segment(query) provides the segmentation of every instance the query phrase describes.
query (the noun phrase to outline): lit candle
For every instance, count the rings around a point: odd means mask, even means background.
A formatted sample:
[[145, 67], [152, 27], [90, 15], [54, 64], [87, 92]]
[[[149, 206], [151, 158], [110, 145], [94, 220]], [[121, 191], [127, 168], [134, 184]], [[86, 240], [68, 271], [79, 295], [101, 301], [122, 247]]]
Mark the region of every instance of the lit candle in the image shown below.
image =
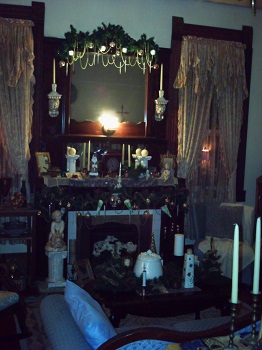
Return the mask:
[[55, 59], [53, 59], [53, 84], [56, 84], [56, 76], [55, 63]]
[[163, 64], [161, 64], [160, 80], [160, 90], [163, 90]]
[[89, 139], [88, 144], [88, 155], [87, 166], [87, 170], [90, 171], [90, 159], [91, 147], [91, 143]]
[[260, 216], [257, 220], [256, 225], [256, 232], [255, 251], [254, 269], [253, 286], [253, 294], [259, 294], [259, 285], [260, 267], [260, 263], [261, 243], [261, 218]]
[[128, 167], [131, 167], [131, 148], [129, 144], [128, 147]]
[[122, 162], [124, 165], [125, 153], [125, 144], [123, 144], [122, 147]]
[[142, 283], [142, 287], [146, 287], [146, 268], [145, 263], [143, 268]]
[[234, 235], [233, 250], [233, 256], [232, 275], [232, 282], [231, 301], [232, 303], [237, 304], [238, 302], [238, 279], [239, 259], [239, 227], [236, 223], [235, 225]]

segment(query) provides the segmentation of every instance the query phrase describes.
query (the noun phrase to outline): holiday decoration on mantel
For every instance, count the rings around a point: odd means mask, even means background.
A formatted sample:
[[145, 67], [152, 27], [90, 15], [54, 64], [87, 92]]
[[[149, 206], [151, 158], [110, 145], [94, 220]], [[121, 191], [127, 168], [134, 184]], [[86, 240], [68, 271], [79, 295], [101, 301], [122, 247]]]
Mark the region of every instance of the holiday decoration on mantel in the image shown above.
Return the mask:
[[36, 192], [35, 205], [39, 211], [39, 215], [43, 216], [50, 222], [52, 210], [60, 210], [64, 212], [73, 211], [88, 211], [100, 211], [102, 204], [104, 205], [104, 211], [111, 210], [117, 210], [118, 212], [127, 208], [127, 206], [133, 210], [141, 210], [154, 209], [160, 211], [162, 206], [166, 210], [166, 214], [172, 216], [177, 215], [177, 208], [181, 211], [187, 212], [187, 202], [188, 190], [182, 186], [182, 188], [171, 186], [165, 187], [160, 186], [155, 189], [142, 187], [138, 192], [132, 188], [123, 186], [116, 191], [115, 186], [104, 188], [98, 188], [83, 192], [83, 188], [69, 187], [51, 187], [43, 186], [41, 192]]

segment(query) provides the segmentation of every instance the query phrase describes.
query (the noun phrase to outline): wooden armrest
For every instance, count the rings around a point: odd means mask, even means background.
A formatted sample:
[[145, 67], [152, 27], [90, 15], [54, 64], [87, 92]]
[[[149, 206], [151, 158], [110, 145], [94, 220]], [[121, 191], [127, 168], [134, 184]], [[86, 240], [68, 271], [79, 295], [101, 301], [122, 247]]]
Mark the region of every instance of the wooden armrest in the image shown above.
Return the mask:
[[[175, 343], [181, 343], [194, 340], [205, 338], [209, 338], [217, 336], [227, 336], [230, 332], [230, 328], [231, 322], [227, 322], [227, 323], [211, 329], [203, 330], [194, 332], [190, 332], [190, 328], [187, 332], [177, 331], [170, 328], [150, 327], [141, 327], [136, 329], [132, 329], [119, 334], [113, 337], [100, 346], [97, 350], [114, 350], [120, 347], [133, 342], [140, 340], [151, 339], [169, 341]], [[250, 312], [236, 319], [235, 324], [235, 331], [239, 330], [252, 323], [251, 322], [252, 313]]]

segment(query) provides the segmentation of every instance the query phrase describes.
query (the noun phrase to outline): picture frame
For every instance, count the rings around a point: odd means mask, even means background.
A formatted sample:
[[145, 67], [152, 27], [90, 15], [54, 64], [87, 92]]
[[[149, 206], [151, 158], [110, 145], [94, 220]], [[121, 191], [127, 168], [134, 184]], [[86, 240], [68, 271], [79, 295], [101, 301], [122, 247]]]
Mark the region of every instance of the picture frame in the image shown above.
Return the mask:
[[79, 286], [83, 287], [87, 284], [94, 281], [94, 276], [93, 272], [89, 259], [82, 259], [84, 260], [79, 260], [75, 262], [75, 266], [77, 277], [77, 281], [79, 285]]
[[48, 170], [50, 169], [51, 160], [50, 153], [48, 152], [35, 152], [36, 159], [37, 165], [38, 176], [40, 177], [45, 174], [48, 174]]
[[170, 169], [174, 170], [175, 173], [176, 171], [176, 167], [177, 165], [176, 160], [176, 156], [172, 154], [168, 153], [160, 155], [160, 165], [161, 169], [164, 169], [166, 164], [168, 163], [170, 167]]

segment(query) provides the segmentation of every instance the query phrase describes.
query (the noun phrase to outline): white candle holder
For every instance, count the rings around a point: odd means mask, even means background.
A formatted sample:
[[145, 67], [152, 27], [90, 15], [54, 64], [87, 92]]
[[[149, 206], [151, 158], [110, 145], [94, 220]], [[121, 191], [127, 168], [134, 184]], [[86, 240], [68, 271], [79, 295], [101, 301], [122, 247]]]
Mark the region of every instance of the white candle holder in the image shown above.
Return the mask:
[[77, 155], [66, 155], [67, 161], [67, 170], [69, 173], [73, 173], [76, 172], [76, 160], [81, 156]]
[[155, 120], [158, 121], [162, 121], [164, 118], [164, 113], [166, 109], [166, 106], [168, 102], [169, 101], [164, 98], [164, 90], [159, 90], [159, 98], [155, 100]]
[[135, 160], [135, 168], [137, 168], [139, 164], [140, 165], [147, 169], [148, 167], [148, 161], [152, 159], [152, 156], [137, 156], [136, 154], [132, 154], [132, 156]]
[[56, 88], [57, 90], [57, 84], [53, 83], [52, 86], [52, 91], [48, 94], [49, 104], [49, 115], [52, 117], [57, 117], [59, 114], [59, 110], [60, 100], [62, 96], [61, 94], [57, 93]]

